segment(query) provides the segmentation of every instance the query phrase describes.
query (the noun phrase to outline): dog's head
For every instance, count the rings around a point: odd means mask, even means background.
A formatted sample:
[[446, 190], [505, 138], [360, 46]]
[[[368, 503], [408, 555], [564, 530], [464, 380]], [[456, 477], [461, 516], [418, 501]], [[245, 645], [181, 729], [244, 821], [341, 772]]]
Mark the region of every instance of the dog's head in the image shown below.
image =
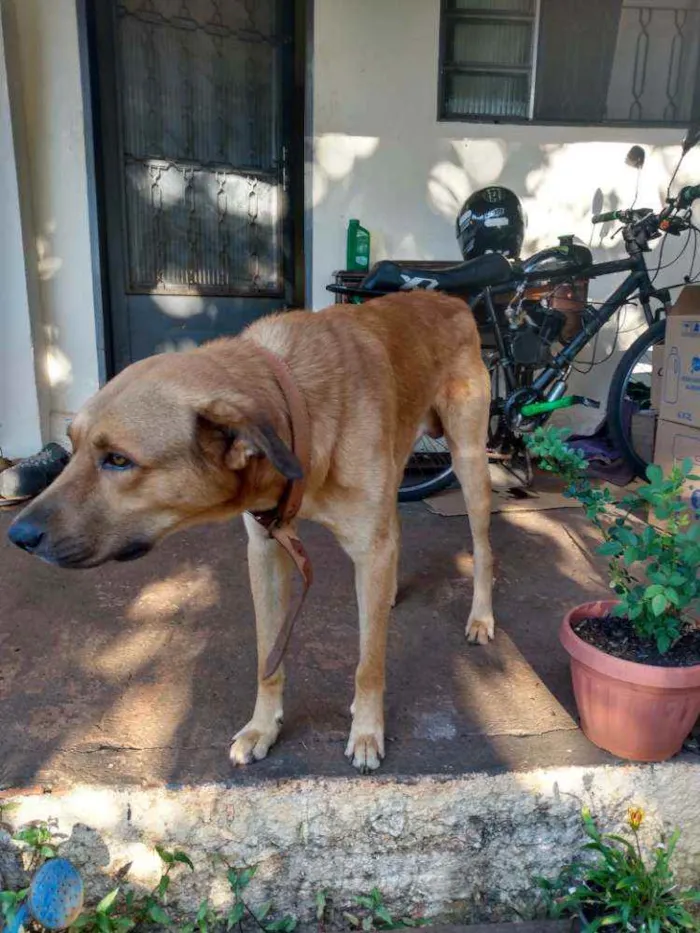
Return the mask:
[[250, 508], [272, 508], [277, 503], [287, 480], [302, 477], [301, 466], [273, 425], [285, 422], [284, 412], [273, 410], [279, 399], [267, 392], [261, 368], [240, 374], [237, 380], [201, 350], [183, 354], [151, 358], [129, 367], [97, 393], [77, 415], [69, 430], [74, 450], [70, 463], [50, 487], [20, 513], [10, 527], [9, 537], [15, 544], [53, 564], [75, 568], [93, 567], [112, 559], [125, 561], [144, 555], [165, 535], [189, 525], [227, 518]]

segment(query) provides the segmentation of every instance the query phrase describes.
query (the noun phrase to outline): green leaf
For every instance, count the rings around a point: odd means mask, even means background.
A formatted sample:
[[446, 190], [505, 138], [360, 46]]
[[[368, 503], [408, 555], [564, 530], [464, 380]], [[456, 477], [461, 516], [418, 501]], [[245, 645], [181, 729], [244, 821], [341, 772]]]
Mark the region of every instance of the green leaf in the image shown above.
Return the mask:
[[233, 868], [229, 869], [228, 876], [229, 882], [234, 889], [241, 890], [245, 889], [250, 883], [257, 871], [257, 866], [253, 866], [242, 869]]
[[170, 885], [171, 880], [169, 875], [165, 874], [166, 875], [162, 875], [156, 888], [156, 893], [158, 897], [162, 899], [167, 892]]
[[117, 887], [109, 892], [98, 904], [96, 908], [96, 913], [108, 914], [113, 906], [116, 899], [120, 891], [120, 887]]
[[323, 920], [327, 906], [327, 893], [325, 889], [322, 889], [315, 894], [316, 917], [319, 922]]
[[657, 464], [648, 464], [646, 471], [646, 476], [650, 484], [654, 489], [660, 486], [663, 480], [663, 472], [661, 467]]
[[170, 917], [162, 907], [161, 905], [154, 903], [149, 906], [147, 913], [150, 919], [155, 923], [166, 926], [170, 926]]
[[112, 933], [112, 923], [108, 914], [104, 913], [96, 913], [95, 919], [98, 930], [102, 933]]
[[628, 546], [634, 546], [638, 544], [638, 536], [630, 529], [624, 526], [620, 526], [617, 530], [616, 535], [617, 539], [625, 545]]
[[607, 541], [597, 547], [597, 553], [603, 556], [616, 556], [624, 551], [623, 545], [616, 541]]
[[657, 593], [652, 600], [652, 611], [657, 617], [662, 615], [668, 606], [668, 599], [664, 593]]
[[245, 908], [242, 902], [238, 901], [233, 906], [227, 917], [227, 929], [230, 930], [242, 920], [245, 912]]
[[135, 921], [129, 917], [116, 917], [112, 919], [112, 925], [116, 933], [129, 933], [136, 925]]
[[379, 905], [375, 910], [375, 919], [379, 920], [383, 923], [388, 926], [392, 925], [394, 921], [389, 911], [384, 905]]
[[[672, 833], [666, 844], [666, 849], [667, 857], [670, 858], [673, 854], [675, 850], [680, 837], [680, 831], [677, 827]], [[700, 892], [697, 892], [698, 899], [700, 899]]]
[[373, 909], [375, 905], [374, 899], [370, 896], [364, 895], [359, 895], [354, 898], [357, 905], [369, 909]]
[[184, 852], [177, 850], [173, 854], [173, 860], [176, 862], [182, 863], [186, 865], [194, 872], [194, 865], [192, 861], [188, 855]]
[[167, 865], [171, 865], [175, 860], [173, 854], [167, 850], [159, 846], [155, 847], [157, 853], [161, 860]]
[[665, 654], [669, 649], [671, 645], [671, 638], [665, 633], [656, 633], [656, 642], [657, 648], [660, 654]]

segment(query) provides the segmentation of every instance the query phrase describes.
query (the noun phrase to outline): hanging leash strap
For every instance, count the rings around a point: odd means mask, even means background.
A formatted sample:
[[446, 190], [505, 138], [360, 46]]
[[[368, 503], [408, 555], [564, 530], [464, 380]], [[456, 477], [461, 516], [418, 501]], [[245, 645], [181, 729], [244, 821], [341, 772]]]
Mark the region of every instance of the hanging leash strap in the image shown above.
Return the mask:
[[275, 673], [281, 664], [295, 624], [313, 580], [313, 571], [310, 559], [292, 524], [301, 506], [305, 488], [305, 479], [309, 474], [311, 458], [310, 424], [307, 406], [295, 380], [285, 361], [275, 353], [255, 343], [256, 350], [263, 355], [274, 375], [287, 403], [290, 419], [292, 450], [301, 464], [303, 475], [302, 479], [289, 481], [277, 507], [267, 512], [251, 512], [252, 516], [285, 551], [293, 562], [302, 579], [302, 590], [295, 603], [289, 609], [266, 662], [263, 676], [266, 680]]

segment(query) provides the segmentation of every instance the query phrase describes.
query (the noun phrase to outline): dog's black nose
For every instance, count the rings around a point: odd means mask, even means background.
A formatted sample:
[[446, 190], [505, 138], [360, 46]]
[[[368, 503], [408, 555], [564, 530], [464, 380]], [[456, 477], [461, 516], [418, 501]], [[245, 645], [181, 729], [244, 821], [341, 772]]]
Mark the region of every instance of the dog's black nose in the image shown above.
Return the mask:
[[44, 530], [28, 518], [18, 518], [12, 524], [9, 529], [8, 534], [10, 541], [19, 547], [31, 553], [37, 549], [41, 542], [44, 536]]

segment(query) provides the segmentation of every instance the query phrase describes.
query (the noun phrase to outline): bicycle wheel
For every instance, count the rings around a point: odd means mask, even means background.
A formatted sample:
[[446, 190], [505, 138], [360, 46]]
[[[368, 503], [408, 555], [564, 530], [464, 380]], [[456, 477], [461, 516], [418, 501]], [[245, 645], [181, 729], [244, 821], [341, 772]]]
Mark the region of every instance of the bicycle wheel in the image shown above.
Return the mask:
[[455, 477], [452, 467], [451, 455], [444, 437], [434, 438], [424, 434], [417, 441], [406, 465], [398, 495], [399, 502], [419, 501], [432, 494], [442, 490], [451, 485]]
[[644, 478], [649, 461], [649, 450], [653, 441], [653, 432], [647, 432], [647, 445], [643, 445], [643, 436], [634, 437], [632, 417], [634, 413], [651, 410], [651, 388], [653, 372], [652, 359], [653, 346], [664, 343], [666, 320], [657, 321], [633, 343], [623, 356], [613, 376], [608, 399], [608, 422], [611, 438], [637, 476]]

